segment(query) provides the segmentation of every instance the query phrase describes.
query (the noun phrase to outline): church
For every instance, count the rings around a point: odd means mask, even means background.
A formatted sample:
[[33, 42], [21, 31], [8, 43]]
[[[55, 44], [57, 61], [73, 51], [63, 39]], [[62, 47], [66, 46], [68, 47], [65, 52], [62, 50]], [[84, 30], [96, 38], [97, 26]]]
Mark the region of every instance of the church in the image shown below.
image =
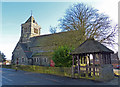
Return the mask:
[[[12, 64], [25, 65], [31, 65], [46, 66], [50, 66], [52, 60], [52, 56], [55, 50], [60, 46], [66, 46], [74, 48], [76, 48], [75, 50], [70, 53], [73, 57], [72, 66], [72, 74], [76, 74], [73, 72], [77, 72], [79, 76], [80, 75], [83, 75], [88, 78], [89, 74], [94, 77], [97, 76], [98, 79], [98, 75], [100, 80], [109, 80], [113, 79], [114, 76], [111, 63], [111, 54], [114, 53], [114, 52], [99, 42], [94, 40], [94, 38], [92, 38], [86, 39], [84, 33], [79, 32], [78, 29], [76, 32], [75, 30], [71, 31], [62, 32], [51, 34], [42, 35], [40, 34], [40, 30], [42, 29], [35, 20], [33, 16], [31, 15], [25, 23], [21, 24], [21, 36], [12, 53]], [[88, 71], [90, 72], [88, 75]], [[89, 56], [92, 55], [92, 57]], [[106, 75], [107, 72], [107, 77]], [[83, 71], [84, 70], [86, 71]]]
[[73, 32], [74, 31], [64, 32], [56, 33], [52, 34], [40, 35], [40, 32], [41, 28], [35, 20], [33, 16], [31, 15], [25, 23], [21, 24], [21, 36], [12, 53], [12, 63], [15, 64], [18, 62], [19, 65], [35, 65], [46, 66], [50, 66], [50, 62], [52, 58], [52, 55], [55, 49], [56, 49], [60, 46], [66, 45], [70, 47], [76, 47], [80, 44], [78, 40], [76, 40], [80, 38], [78, 37], [77, 33]]

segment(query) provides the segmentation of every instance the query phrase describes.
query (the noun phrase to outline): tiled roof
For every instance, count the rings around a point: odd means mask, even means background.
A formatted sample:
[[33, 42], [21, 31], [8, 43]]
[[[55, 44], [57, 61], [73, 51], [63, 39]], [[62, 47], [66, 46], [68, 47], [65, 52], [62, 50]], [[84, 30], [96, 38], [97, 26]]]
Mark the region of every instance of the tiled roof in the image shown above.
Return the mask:
[[66, 45], [70, 47], [74, 47], [75, 48], [79, 46], [79, 44], [83, 42], [84, 41], [86, 40], [80, 39], [80, 37], [79, 33], [77, 33], [74, 31], [70, 31], [68, 32], [63, 32], [52, 34], [42, 35], [34, 37], [33, 36], [30, 40], [31, 44], [30, 42], [30, 47], [39, 47], [43, 50], [46, 51], [50, 51], [55, 49], [59, 47], [57, 46], [62, 46]]
[[78, 54], [91, 53], [100, 53], [105, 52], [110, 53], [114, 53], [114, 52], [99, 42], [93, 39], [89, 39], [84, 42], [77, 48], [73, 51], [72, 50], [71, 54]]
[[32, 57], [45, 56], [52, 56], [53, 52], [51, 51], [52, 52], [49, 51], [47, 52], [38, 52], [33, 54]]
[[27, 44], [25, 43], [20, 43], [21, 46], [24, 51], [24, 52], [27, 57], [27, 58], [31, 58], [32, 54], [32, 52], [27, 49]]

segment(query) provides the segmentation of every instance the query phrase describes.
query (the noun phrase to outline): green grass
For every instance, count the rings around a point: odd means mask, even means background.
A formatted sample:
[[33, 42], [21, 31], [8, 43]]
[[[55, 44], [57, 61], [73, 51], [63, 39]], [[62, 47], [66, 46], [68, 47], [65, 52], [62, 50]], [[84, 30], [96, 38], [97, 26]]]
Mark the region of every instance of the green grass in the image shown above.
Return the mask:
[[[68, 77], [72, 77], [71, 68], [72, 67], [61, 67], [63, 68], [59, 67], [48, 67], [42, 66], [28, 65], [19, 65], [18, 68], [18, 70], [21, 70], [31, 72], [39, 73], [50, 74], [55, 75]], [[93, 71], [92, 73], [91, 71], [92, 75], [90, 78], [87, 73], [83, 73], [86, 75], [83, 77], [81, 76], [82, 72], [79, 76], [76, 72], [75, 76], [74, 74], [75, 78], [81, 78], [95, 80], [99, 78], [99, 76], [93, 76]], [[15, 65], [11, 65], [7, 66], [3, 66], [3, 68], [8, 68], [15, 69]], [[95, 74], [97, 74], [96, 72]]]

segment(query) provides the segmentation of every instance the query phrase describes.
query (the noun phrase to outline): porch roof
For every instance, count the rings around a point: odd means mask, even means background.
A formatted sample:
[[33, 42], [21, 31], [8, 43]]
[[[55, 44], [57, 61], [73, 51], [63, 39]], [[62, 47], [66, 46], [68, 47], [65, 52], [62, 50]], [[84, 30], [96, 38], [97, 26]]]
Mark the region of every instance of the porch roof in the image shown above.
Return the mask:
[[93, 39], [89, 39], [87, 40], [80, 45], [80, 46], [70, 53], [71, 54], [86, 54], [99, 53], [114, 53], [114, 52], [99, 42]]

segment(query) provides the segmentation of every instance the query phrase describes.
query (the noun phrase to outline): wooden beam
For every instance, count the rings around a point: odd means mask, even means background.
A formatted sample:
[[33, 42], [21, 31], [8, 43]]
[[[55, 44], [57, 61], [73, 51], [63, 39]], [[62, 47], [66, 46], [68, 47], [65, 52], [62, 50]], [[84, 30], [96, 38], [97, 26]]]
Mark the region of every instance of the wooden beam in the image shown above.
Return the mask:
[[102, 65], [102, 57], [101, 53], [98, 54], [99, 60], [100, 65]]
[[71, 56], [73, 56], [72, 63], [72, 75], [74, 75], [74, 55]]
[[86, 77], [88, 77], [88, 65], [86, 65]]
[[111, 63], [111, 54], [109, 53], [110, 65]]
[[89, 62], [89, 66], [90, 66], [90, 62], [91, 64], [90, 59], [90, 53], [88, 57]]
[[105, 64], [107, 64], [107, 54], [105, 52]]
[[83, 64], [83, 55], [81, 55], [81, 64]]
[[107, 64], [110, 64], [109, 60], [110, 62], [109, 56], [107, 53]]
[[95, 54], [93, 54], [93, 74], [95, 77]]
[[105, 57], [103, 53], [102, 56], [102, 64], [105, 64]]
[[93, 65], [95, 65], [95, 54], [93, 54]]
[[91, 64], [90, 59], [90, 53], [88, 57], [89, 63], [89, 71], [91, 74], [91, 67], [90, 69]]
[[108, 54], [107, 53], [105, 54], [106, 60], [106, 64], [108, 64]]
[[80, 74], [80, 69], [81, 65], [80, 64], [80, 60], [81, 56], [79, 54], [79, 76]]
[[80, 72], [80, 61], [79, 60], [80, 56], [78, 55], [77, 54], [78, 66], [78, 75]]
[[84, 64], [88, 64], [87, 63], [86, 60], [87, 62], [86, 57], [86, 53], [84, 56]]

